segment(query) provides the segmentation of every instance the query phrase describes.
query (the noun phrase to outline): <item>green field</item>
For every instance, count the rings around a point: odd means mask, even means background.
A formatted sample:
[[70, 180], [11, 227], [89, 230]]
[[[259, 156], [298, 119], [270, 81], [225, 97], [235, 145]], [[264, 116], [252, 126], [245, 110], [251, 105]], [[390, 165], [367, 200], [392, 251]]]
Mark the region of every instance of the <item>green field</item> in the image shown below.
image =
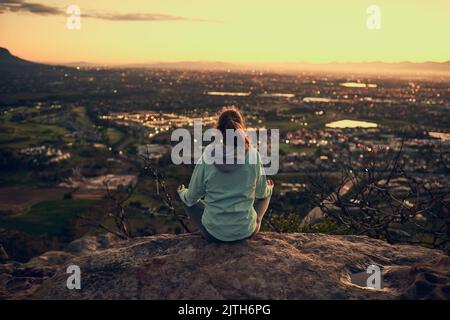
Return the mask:
[[124, 134], [120, 131], [118, 129], [112, 128], [107, 128], [105, 131], [106, 138], [107, 138], [110, 145], [113, 145], [119, 142], [124, 136]]
[[82, 214], [94, 206], [96, 202], [89, 200], [56, 200], [52, 201], [46, 201], [40, 202], [34, 205], [27, 211], [21, 214], [0, 218], [0, 228], [13, 229], [24, 232], [31, 235], [45, 235], [50, 238], [55, 237], [62, 239], [70, 237], [70, 231], [75, 220], [77, 220], [79, 214]]
[[54, 125], [39, 124], [32, 122], [7, 122], [1, 124], [1, 128], [0, 147], [6, 147], [15, 149], [24, 148], [33, 145], [39, 145], [48, 142], [64, 141], [64, 135], [68, 133], [67, 129]]
[[317, 149], [318, 148], [310, 147], [306, 147], [292, 144], [288, 144], [283, 142], [281, 142], [279, 146], [280, 151], [283, 153], [290, 153], [295, 152], [300, 153], [305, 152], [307, 156], [310, 156], [314, 154]]
[[92, 127], [93, 125], [93, 124], [86, 112], [86, 108], [82, 106], [80, 106], [72, 109], [73, 112], [75, 113], [77, 121], [81, 124], [86, 127]]
[[[42, 115], [33, 115], [37, 112], [35, 108], [25, 108], [21, 107], [7, 113], [3, 114], [0, 124], [0, 147], [4, 147], [17, 149], [54, 142], [63, 141], [64, 143], [73, 142], [75, 139], [66, 135], [70, 132], [65, 128], [56, 124], [48, 124], [51, 118], [51, 122], [58, 123], [64, 120], [64, 111], [59, 111], [55, 113]], [[70, 113], [73, 117], [75, 121], [84, 127], [89, 128], [93, 128], [93, 123], [87, 114], [85, 106], [79, 106], [71, 109]], [[112, 140], [121, 139], [121, 133], [118, 131], [111, 131], [108, 135]], [[13, 116], [26, 115], [26, 119], [17, 121], [13, 121]]]

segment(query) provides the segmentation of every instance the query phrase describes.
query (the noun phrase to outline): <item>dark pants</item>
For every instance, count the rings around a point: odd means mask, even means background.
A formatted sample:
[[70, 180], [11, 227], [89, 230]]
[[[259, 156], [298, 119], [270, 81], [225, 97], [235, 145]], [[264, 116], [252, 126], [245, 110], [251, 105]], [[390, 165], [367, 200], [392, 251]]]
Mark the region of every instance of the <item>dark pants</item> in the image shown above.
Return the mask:
[[[204, 206], [203, 202], [199, 202], [191, 207], [186, 206], [183, 202], [183, 207], [186, 213], [189, 217], [194, 225], [200, 232], [205, 239], [210, 242], [225, 242], [216, 238], [209, 233], [203, 225], [201, 221], [204, 210]], [[255, 199], [254, 206], [255, 210], [257, 214], [257, 223], [255, 231], [250, 237], [251, 237], [258, 233], [260, 229], [264, 215], [268, 208], [270, 201], [270, 197], [262, 199]]]

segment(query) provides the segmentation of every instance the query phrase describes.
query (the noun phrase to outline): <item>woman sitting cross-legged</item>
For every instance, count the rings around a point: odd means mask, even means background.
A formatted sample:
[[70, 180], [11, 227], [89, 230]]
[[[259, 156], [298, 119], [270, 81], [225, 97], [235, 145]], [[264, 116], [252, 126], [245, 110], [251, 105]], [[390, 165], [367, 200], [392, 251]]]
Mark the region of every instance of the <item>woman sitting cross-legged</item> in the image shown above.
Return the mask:
[[[274, 184], [272, 180], [267, 180], [263, 168], [259, 153], [255, 148], [250, 145], [248, 137], [245, 133], [245, 126], [243, 118], [238, 110], [227, 108], [220, 114], [216, 127], [222, 133], [223, 141], [212, 143], [206, 147], [193, 172], [188, 189], [183, 185], [179, 186], [177, 190], [187, 214], [206, 240], [213, 242], [231, 242], [248, 238], [256, 234], [260, 229], [263, 217], [268, 207]], [[236, 144], [234, 137], [232, 141], [226, 142], [226, 129], [238, 130], [241, 134], [237, 136], [244, 140], [245, 160], [237, 161]], [[214, 160], [222, 157], [223, 161], [214, 162], [210, 155], [214, 155]], [[233, 144], [234, 148], [226, 148], [228, 144]]]

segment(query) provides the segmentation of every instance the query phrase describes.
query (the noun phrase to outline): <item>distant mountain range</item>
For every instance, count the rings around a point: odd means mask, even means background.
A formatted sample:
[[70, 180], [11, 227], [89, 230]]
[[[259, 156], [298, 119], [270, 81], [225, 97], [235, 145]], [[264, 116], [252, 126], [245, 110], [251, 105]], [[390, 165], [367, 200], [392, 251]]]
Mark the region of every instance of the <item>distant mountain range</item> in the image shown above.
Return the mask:
[[271, 64], [270, 67], [281, 70], [300, 71], [313, 71], [346, 72], [365, 72], [379, 74], [389, 73], [420, 74], [440, 74], [450, 76], [450, 61], [442, 62], [380, 62], [376, 62], [364, 62], [350, 63], [334, 62], [321, 64], [301, 63], [287, 63]]
[[397, 73], [444, 74], [450, 75], [450, 61], [442, 62], [425, 62], [421, 63], [411, 62], [400, 62], [396, 63], [378, 62], [367, 62], [349, 63], [333, 62], [320, 64], [316, 63], [293, 62], [283, 63], [259, 63], [255, 64], [235, 63], [218, 62], [196, 61], [184, 61], [180, 62], [170, 62], [131, 64], [124, 66], [127, 67], [151, 68], [168, 69], [193, 70], [232, 70], [236, 71], [239, 70], [243, 71], [254, 70], [265, 71], [300, 72], [305, 71], [312, 72], [316, 71], [323, 72], [355, 72], [362, 73], [366, 72], [373, 73]]
[[[293, 72], [300, 72], [304, 71], [311, 72], [351, 72], [380, 74], [391, 73], [422, 74], [433, 74], [450, 76], [450, 61], [442, 62], [427, 62], [419, 63], [406, 61], [397, 63], [379, 62], [368, 62], [348, 63], [334, 62], [321, 64], [313, 63], [296, 62], [278, 63], [258, 63], [254, 64], [236, 63], [229, 63], [217, 61], [182, 61], [180, 62], [168, 62], [132, 64], [111, 66], [112, 67], [145, 68], [171, 69], [190, 70], [231, 70], [235, 71], [240, 70], [246, 71], [251, 70]], [[31, 62], [15, 56], [10, 53], [8, 49], [0, 47], [0, 68], [31, 67], [40, 67], [51, 66], [44, 64]], [[67, 63], [66, 66], [96, 66], [96, 64], [81, 62], [79, 63]]]
[[152, 68], [169, 69], [192, 70], [225, 70], [232, 69], [230, 70], [242, 69], [242, 66], [235, 64], [217, 61], [210, 62], [206, 61], [182, 61], [178, 62], [163, 62], [144, 64], [138, 64], [126, 65], [132, 67], [141, 67]]

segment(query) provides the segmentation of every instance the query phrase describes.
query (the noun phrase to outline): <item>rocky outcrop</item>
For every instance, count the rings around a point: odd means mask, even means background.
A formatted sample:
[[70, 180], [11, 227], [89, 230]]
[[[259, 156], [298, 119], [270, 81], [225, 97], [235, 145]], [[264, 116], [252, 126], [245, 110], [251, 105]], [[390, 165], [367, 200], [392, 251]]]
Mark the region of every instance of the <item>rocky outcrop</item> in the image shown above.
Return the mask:
[[67, 262], [79, 256], [87, 256], [104, 249], [110, 247], [119, 241], [118, 237], [108, 234], [95, 236], [87, 236], [76, 240], [72, 242], [66, 247], [65, 251], [50, 251], [33, 258], [26, 263], [21, 263], [12, 261], [8, 261], [8, 256], [6, 255], [3, 260], [0, 260], [0, 300], [5, 299], [30, 299], [34, 293], [46, 280], [52, 276], [59, 270], [63, 269]]
[[[206, 243], [199, 235], [160, 235], [118, 242], [113, 240], [111, 247], [95, 239], [84, 240], [85, 245], [72, 245], [72, 253], [48, 254], [29, 262], [30, 269], [45, 271], [51, 264], [54, 275], [34, 285], [32, 292], [17, 294], [11, 293], [5, 298], [58, 299], [403, 299], [450, 299], [450, 258], [438, 251], [415, 246], [399, 245], [390, 245], [382, 241], [360, 236], [340, 236], [320, 234], [290, 234], [262, 233], [251, 239], [231, 244]], [[352, 274], [365, 272], [369, 265], [377, 265], [382, 269], [383, 289], [373, 289], [361, 287], [351, 282]], [[81, 290], [69, 290], [66, 286], [68, 275], [65, 268], [69, 265], [79, 265], [81, 272]]]

